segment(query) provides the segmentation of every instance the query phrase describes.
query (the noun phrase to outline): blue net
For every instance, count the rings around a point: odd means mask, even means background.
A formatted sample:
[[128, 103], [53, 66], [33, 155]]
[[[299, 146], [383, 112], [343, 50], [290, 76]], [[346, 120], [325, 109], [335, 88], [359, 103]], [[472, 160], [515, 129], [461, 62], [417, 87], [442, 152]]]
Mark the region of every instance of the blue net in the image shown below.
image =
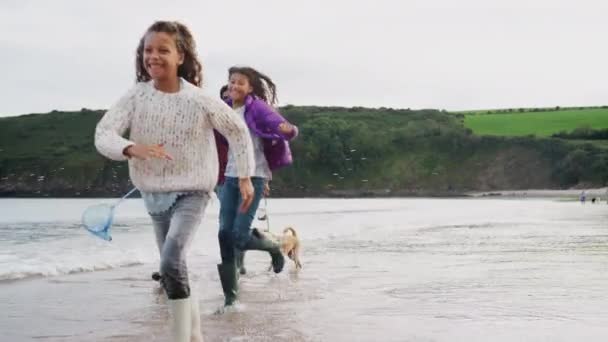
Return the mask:
[[112, 225], [114, 214], [114, 206], [106, 204], [99, 204], [88, 207], [84, 212], [82, 216], [82, 224], [86, 230], [94, 235], [107, 241], [111, 241], [110, 229]]
[[99, 204], [88, 207], [84, 212], [82, 216], [82, 224], [85, 229], [94, 235], [107, 241], [111, 241], [110, 229], [113, 221], [115, 208], [133, 193], [138, 190], [137, 188], [133, 188], [113, 205], [105, 204]]

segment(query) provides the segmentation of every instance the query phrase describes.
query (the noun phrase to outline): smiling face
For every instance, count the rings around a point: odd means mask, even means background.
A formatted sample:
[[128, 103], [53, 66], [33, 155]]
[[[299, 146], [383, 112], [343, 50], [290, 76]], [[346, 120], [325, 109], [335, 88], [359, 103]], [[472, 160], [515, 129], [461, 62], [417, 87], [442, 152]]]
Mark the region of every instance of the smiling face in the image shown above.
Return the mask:
[[143, 64], [146, 71], [155, 82], [168, 82], [175, 81], [178, 77], [178, 67], [184, 62], [184, 55], [178, 51], [175, 39], [172, 35], [164, 32], [150, 32], [145, 36], [143, 52]]
[[240, 104], [244, 103], [245, 99], [249, 94], [253, 92], [253, 88], [249, 81], [248, 77], [243, 74], [237, 72], [230, 75], [229, 82], [229, 94], [231, 98], [235, 104]]

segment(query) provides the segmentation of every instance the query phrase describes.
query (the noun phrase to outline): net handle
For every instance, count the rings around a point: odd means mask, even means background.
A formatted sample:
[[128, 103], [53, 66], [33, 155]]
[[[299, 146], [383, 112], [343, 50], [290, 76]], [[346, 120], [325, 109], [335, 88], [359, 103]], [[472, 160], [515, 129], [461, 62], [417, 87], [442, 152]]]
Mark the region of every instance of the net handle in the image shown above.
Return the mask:
[[137, 190], [137, 188], [133, 188], [113, 205], [113, 207], [115, 207], [117, 206], [127, 198], [133, 193]]

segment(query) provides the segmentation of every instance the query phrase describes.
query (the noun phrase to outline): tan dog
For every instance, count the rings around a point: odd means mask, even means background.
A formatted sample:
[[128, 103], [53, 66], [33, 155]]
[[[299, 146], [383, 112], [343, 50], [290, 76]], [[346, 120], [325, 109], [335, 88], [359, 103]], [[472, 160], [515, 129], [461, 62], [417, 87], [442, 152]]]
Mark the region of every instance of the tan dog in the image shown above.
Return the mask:
[[[288, 227], [284, 229], [282, 234], [278, 236], [268, 231], [264, 230], [263, 233], [270, 239], [280, 244], [281, 252], [294, 262], [296, 269], [301, 269], [302, 267], [299, 256], [300, 256], [300, 242], [297, 234], [294, 228]], [[272, 264], [269, 269], [272, 269]]]

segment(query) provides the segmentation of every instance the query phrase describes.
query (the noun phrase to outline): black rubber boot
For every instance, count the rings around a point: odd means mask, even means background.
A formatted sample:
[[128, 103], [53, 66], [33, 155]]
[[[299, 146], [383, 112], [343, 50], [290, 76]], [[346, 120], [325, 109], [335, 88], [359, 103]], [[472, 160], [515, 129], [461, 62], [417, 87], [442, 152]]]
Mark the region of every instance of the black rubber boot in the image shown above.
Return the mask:
[[233, 305], [236, 302], [238, 294], [238, 276], [235, 262], [231, 263], [227, 263], [219, 264], [217, 266], [221, 284], [224, 293], [225, 299], [224, 305], [227, 306]]
[[253, 229], [253, 231], [247, 244], [245, 245], [244, 250], [260, 250], [269, 252], [272, 259], [272, 263], [273, 269], [275, 273], [280, 273], [284, 266], [285, 261], [283, 256], [280, 250], [280, 245], [277, 243], [267, 238], [261, 233], [257, 229]]
[[235, 253], [236, 265], [237, 269], [241, 275], [245, 275], [247, 272], [245, 267], [244, 264], [245, 251], [240, 251], [242, 250], [235, 249]]

